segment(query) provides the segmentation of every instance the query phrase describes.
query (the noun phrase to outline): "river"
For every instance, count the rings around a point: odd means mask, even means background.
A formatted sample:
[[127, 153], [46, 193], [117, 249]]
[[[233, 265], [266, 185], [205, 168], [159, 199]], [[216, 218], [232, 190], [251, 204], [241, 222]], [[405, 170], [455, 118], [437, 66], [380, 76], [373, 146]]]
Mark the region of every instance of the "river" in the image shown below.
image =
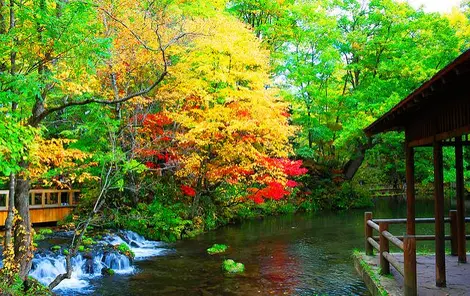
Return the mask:
[[[90, 286], [85, 289], [72, 289], [58, 290], [58, 294], [69, 295], [233, 295], [369, 295], [364, 284], [353, 268], [351, 256], [353, 249], [363, 249], [363, 216], [365, 209], [337, 213], [326, 212], [270, 217], [264, 219], [247, 221], [238, 225], [230, 225], [198, 236], [194, 238], [160, 246], [162, 250], [159, 255], [135, 261], [134, 272], [106, 277], [93, 277], [88, 280]], [[405, 217], [406, 207], [405, 202], [388, 199], [379, 199], [372, 210], [375, 217], [388, 218]], [[221, 269], [222, 260], [230, 258], [245, 264], [245, 273], [237, 275], [224, 275]], [[418, 201], [417, 206], [417, 217], [433, 217], [433, 201]], [[222, 243], [229, 246], [229, 251], [220, 255], [208, 255], [206, 249], [215, 243]], [[416, 230], [421, 234], [431, 234], [433, 225], [421, 226]], [[391, 233], [403, 234], [404, 227], [396, 226]]]

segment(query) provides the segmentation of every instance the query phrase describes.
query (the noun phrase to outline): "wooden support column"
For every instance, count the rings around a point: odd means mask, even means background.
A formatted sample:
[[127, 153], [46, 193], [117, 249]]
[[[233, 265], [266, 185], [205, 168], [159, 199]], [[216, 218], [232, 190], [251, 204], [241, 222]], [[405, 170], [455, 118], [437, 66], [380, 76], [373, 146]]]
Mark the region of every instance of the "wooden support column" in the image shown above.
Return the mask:
[[387, 252], [388, 253], [390, 252], [389, 247], [389, 241], [383, 234], [384, 231], [388, 231], [388, 223], [382, 222], [380, 223], [379, 224], [379, 230], [380, 234], [379, 238], [380, 254], [380, 274], [385, 275], [390, 274], [390, 264], [387, 260], [383, 254], [383, 252]]
[[434, 141], [433, 145], [434, 165], [434, 190], [435, 212], [435, 241], [436, 285], [438, 287], [446, 287], [446, 277], [445, 254], [445, 242], [444, 207], [444, 199], [443, 176], [443, 162], [442, 143], [438, 141]]
[[465, 215], [464, 192], [464, 182], [463, 159], [463, 151], [462, 138], [458, 136], [455, 140], [455, 156], [456, 164], [455, 162], [456, 172], [456, 185], [457, 215], [457, 247], [458, 261], [461, 263], [467, 263], [466, 252], [466, 243], [465, 220]]
[[406, 233], [409, 235], [415, 235], [415, 188], [414, 165], [414, 151], [413, 147], [409, 147], [407, 142], [406, 145], [406, 183], [407, 189], [406, 187], [407, 207], [407, 220]]
[[368, 242], [368, 238], [373, 236], [372, 235], [373, 230], [369, 225], [368, 227], [367, 221], [372, 219], [372, 212], [365, 212], [364, 215], [364, 224], [365, 230], [364, 228], [365, 234], [365, 251], [366, 255], [373, 255], [373, 249], [372, 245]]
[[405, 235], [404, 240], [404, 284], [404, 296], [417, 296], [417, 276], [416, 269], [417, 271], [416, 262], [416, 239], [414, 235]]

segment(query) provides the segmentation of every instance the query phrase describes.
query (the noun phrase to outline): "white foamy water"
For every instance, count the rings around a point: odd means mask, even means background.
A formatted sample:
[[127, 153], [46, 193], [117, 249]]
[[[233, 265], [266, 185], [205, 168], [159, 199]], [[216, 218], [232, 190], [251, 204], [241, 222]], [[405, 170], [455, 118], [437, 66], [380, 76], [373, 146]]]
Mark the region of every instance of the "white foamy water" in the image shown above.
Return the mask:
[[[104, 267], [113, 269], [117, 275], [133, 274], [136, 270], [127, 256], [114, 252], [106, 252], [101, 251], [97, 252], [93, 252], [92, 264], [87, 264], [93, 266], [93, 273], [86, 273], [87, 259], [80, 255], [72, 258], [73, 271], [70, 279], [63, 280], [55, 289], [73, 289], [84, 290], [90, 287], [90, 279], [102, 276], [101, 271]], [[106, 236], [99, 243], [106, 245], [110, 244], [114, 246], [122, 244], [126, 244], [135, 254], [135, 259], [139, 260], [150, 257], [161, 255], [166, 249], [160, 247], [164, 244], [160, 242], [146, 240], [142, 236], [130, 231], [124, 231], [120, 233], [126, 240], [115, 234]], [[36, 255], [33, 261], [32, 269], [30, 275], [45, 285], [49, 285], [58, 275], [66, 272], [66, 267], [65, 256], [56, 254], [50, 254], [46, 255]]]

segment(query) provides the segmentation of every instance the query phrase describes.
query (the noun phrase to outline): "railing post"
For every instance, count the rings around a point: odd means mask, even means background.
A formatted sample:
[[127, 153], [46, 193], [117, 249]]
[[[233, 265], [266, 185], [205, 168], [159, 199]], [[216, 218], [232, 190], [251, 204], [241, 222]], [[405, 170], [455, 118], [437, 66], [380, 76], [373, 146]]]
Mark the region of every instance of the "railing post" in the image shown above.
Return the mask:
[[450, 210], [449, 212], [450, 222], [450, 226], [451, 246], [451, 254], [452, 256], [456, 256], [458, 253], [458, 249], [457, 240], [458, 236], [457, 231], [457, 211], [455, 210]]
[[365, 236], [365, 254], [368, 255], [373, 255], [373, 249], [372, 245], [368, 242], [368, 238], [371, 237], [372, 237], [373, 231], [371, 227], [366, 222], [372, 219], [372, 212], [365, 212], [364, 214], [364, 218]]
[[389, 252], [389, 242], [388, 240], [383, 234], [384, 231], [388, 231], [388, 223], [382, 222], [379, 225], [380, 239], [379, 237], [380, 257], [380, 274], [387, 275], [385, 274], [390, 274], [390, 264], [387, 260], [383, 255], [383, 252]]
[[417, 296], [417, 278], [416, 255], [416, 239], [414, 235], [405, 235], [404, 240], [404, 274], [405, 272], [404, 279], [404, 296]]

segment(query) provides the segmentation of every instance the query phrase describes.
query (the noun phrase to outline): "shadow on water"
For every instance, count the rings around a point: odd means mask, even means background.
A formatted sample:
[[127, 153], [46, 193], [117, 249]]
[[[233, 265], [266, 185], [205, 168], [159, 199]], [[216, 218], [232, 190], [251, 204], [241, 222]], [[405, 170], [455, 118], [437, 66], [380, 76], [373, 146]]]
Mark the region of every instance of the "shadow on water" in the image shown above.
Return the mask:
[[[347, 212], [337, 213], [324, 212], [315, 214], [303, 214], [268, 218], [261, 220], [248, 221], [238, 225], [232, 225], [204, 234], [192, 239], [178, 242], [172, 245], [174, 252], [164, 256], [154, 258], [136, 263], [138, 272], [132, 275], [96, 279], [94, 283], [94, 294], [99, 295], [316, 295], [369, 295], [365, 285], [355, 272], [351, 258], [352, 251], [356, 248], [363, 249], [363, 214], [365, 210], [352, 210]], [[406, 203], [400, 200], [380, 199], [372, 210], [376, 218], [402, 218], [406, 216]], [[222, 260], [230, 258], [245, 264], [245, 273], [241, 275], [224, 276], [221, 267]], [[416, 208], [418, 217], [433, 217], [433, 201], [418, 201]], [[209, 256], [205, 250], [214, 243], [223, 243], [230, 246], [228, 252], [222, 255]], [[433, 225], [425, 225], [417, 229], [418, 233], [425, 234], [433, 233]], [[391, 232], [397, 235], [404, 231], [404, 226], [398, 226]]]

